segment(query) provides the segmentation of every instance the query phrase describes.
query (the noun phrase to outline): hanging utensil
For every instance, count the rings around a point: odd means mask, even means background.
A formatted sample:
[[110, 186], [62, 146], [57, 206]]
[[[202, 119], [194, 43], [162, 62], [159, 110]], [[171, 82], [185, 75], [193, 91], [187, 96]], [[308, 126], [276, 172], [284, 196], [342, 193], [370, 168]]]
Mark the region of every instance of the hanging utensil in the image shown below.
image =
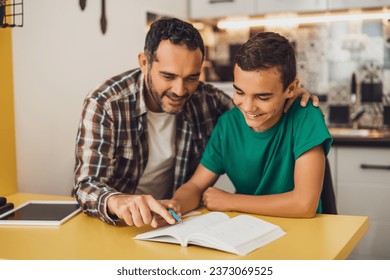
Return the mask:
[[85, 9], [86, 5], [86, 0], [79, 0], [79, 4], [82, 11]]
[[105, 0], [102, 0], [101, 5], [102, 3], [102, 12], [100, 21], [101, 29], [102, 33], [105, 34], [107, 27], [106, 13], [105, 6]]
[[4, 21], [6, 13], [6, 0], [0, 0], [0, 27], [3, 27], [3, 21], [5, 25], [5, 22]]

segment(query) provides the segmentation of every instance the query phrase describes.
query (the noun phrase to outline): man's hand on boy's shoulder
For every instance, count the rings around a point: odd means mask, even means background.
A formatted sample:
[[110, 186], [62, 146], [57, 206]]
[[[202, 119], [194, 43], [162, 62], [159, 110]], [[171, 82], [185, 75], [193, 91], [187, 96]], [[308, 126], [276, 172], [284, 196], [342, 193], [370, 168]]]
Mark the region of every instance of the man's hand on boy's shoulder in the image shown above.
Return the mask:
[[306, 107], [307, 103], [311, 98], [312, 102], [315, 107], [319, 107], [319, 100], [317, 96], [313, 95], [311, 95], [308, 91], [303, 88], [299, 87], [297, 87], [295, 91], [295, 93], [293, 97], [288, 100], [285, 106], [284, 111], [285, 112], [289, 111], [288, 110], [297, 98], [301, 98], [300, 104], [302, 107]]

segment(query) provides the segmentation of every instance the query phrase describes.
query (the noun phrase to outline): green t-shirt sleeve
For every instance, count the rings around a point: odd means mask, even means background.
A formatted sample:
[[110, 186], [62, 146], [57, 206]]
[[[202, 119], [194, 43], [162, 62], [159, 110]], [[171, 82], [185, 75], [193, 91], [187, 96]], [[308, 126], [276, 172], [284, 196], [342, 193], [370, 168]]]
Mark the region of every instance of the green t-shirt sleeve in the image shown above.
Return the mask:
[[293, 114], [294, 128], [294, 154], [295, 160], [299, 158], [302, 154], [318, 145], [322, 144], [324, 149], [325, 156], [327, 156], [329, 152], [332, 142], [332, 138], [326, 125], [324, 117], [320, 109], [313, 106], [310, 101], [306, 107], [300, 107], [299, 104]]
[[222, 149], [222, 141], [223, 137], [222, 134], [223, 130], [222, 125], [223, 127], [221, 120], [223, 116], [219, 118], [219, 119], [217, 124], [213, 130], [210, 138], [207, 144], [200, 163], [206, 168], [211, 171], [217, 174], [221, 175], [225, 173], [225, 170], [223, 162]]

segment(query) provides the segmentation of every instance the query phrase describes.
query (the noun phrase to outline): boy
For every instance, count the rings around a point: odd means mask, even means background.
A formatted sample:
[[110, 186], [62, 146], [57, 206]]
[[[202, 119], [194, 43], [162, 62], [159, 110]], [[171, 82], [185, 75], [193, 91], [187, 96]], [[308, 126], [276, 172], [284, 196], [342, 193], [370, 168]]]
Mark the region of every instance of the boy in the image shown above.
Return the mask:
[[[176, 208], [185, 213], [198, 207], [201, 201], [207, 209], [217, 211], [237, 211], [265, 215], [288, 217], [312, 217], [317, 213], [321, 213], [320, 197], [325, 169], [325, 158], [329, 151], [332, 140], [320, 109], [313, 107], [311, 103], [304, 109], [296, 101], [287, 113], [283, 114], [284, 105], [293, 94], [299, 82], [296, 78], [296, 62], [293, 48], [286, 38], [271, 32], [263, 32], [253, 37], [241, 47], [235, 58], [234, 77], [234, 100], [235, 107], [220, 117], [205, 150], [200, 163], [192, 178], [177, 190], [172, 199], [177, 202]], [[226, 172], [236, 189], [234, 194], [211, 187], [217, 180], [219, 176]]]

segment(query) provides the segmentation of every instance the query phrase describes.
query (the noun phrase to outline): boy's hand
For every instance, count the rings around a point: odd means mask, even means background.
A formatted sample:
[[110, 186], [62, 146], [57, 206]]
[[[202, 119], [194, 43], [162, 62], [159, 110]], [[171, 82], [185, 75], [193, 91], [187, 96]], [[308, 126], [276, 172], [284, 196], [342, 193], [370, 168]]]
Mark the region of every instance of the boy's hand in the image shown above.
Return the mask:
[[303, 88], [299, 87], [296, 88], [296, 89], [293, 97], [289, 99], [288, 100], [285, 106], [284, 111], [286, 113], [293, 103], [298, 97], [301, 98], [300, 104], [302, 107], [306, 107], [307, 104], [310, 99], [312, 100], [314, 106], [317, 107], [319, 106], [319, 100], [317, 96], [311, 94]]
[[214, 187], [209, 187], [203, 194], [202, 200], [203, 204], [208, 210], [217, 211], [230, 211], [234, 210], [228, 207], [230, 207], [230, 203], [228, 201], [231, 196], [235, 194], [230, 193]]

